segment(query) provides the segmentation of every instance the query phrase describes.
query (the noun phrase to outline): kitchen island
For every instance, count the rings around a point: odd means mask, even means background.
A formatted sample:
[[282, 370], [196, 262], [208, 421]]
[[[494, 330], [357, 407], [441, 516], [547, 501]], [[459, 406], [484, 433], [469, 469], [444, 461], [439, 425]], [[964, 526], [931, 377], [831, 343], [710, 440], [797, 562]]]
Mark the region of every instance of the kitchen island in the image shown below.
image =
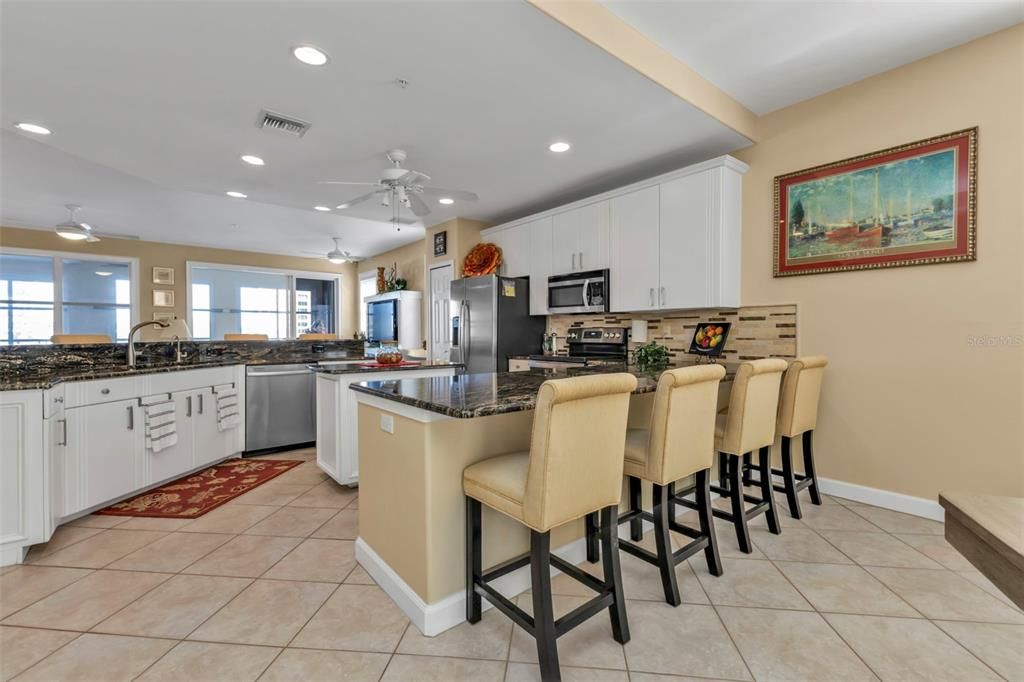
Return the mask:
[[[639, 379], [630, 404], [629, 427], [647, 428], [659, 373], [642, 372], [631, 366], [613, 364], [563, 370], [535, 370], [511, 373], [488, 373], [354, 383], [350, 386], [358, 401], [360, 496], [360, 526], [356, 549], [357, 559], [425, 635], [434, 635], [464, 621], [464, 501], [461, 474], [468, 465], [495, 455], [529, 449], [534, 406], [539, 386], [549, 378], [627, 371]], [[528, 547], [527, 528], [484, 507], [484, 566], [491, 566], [523, 553]], [[576, 564], [584, 560], [583, 520], [552, 530], [552, 544], [560, 556]], [[495, 585], [508, 597], [530, 588], [528, 567], [502, 577]]]

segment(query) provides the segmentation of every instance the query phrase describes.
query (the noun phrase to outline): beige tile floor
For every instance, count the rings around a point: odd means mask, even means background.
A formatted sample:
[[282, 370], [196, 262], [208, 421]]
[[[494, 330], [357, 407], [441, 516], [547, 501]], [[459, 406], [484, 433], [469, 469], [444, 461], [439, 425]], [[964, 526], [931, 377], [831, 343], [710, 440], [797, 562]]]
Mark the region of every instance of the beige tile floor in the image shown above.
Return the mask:
[[[302, 465], [195, 521], [89, 516], [62, 527], [49, 543], [32, 549], [27, 564], [0, 572], [0, 677], [4, 680], [284, 680], [537, 680], [533, 641], [493, 609], [475, 626], [462, 625], [434, 638], [423, 637], [353, 559], [358, 523], [358, 492], [335, 485], [317, 470], [309, 449], [272, 456], [306, 460]], [[753, 524], [754, 553], [739, 553], [730, 525], [717, 524], [726, 574], [713, 578], [699, 556], [677, 568], [683, 604], [674, 609], [663, 603], [657, 569], [625, 554], [621, 558], [632, 641], [623, 647], [613, 641], [607, 617], [594, 618], [559, 640], [565, 680], [655, 682], [690, 679], [755, 680], [922, 679], [931, 680], [1024, 680], [1024, 615], [943, 540], [941, 524], [831, 497], [816, 508], [803, 495], [805, 517], [800, 522], [782, 514], [783, 535], [769, 535], [762, 519]], [[561, 613], [580, 605], [589, 591], [561, 575], [553, 581]], [[529, 595], [521, 595], [518, 603], [529, 610]]]

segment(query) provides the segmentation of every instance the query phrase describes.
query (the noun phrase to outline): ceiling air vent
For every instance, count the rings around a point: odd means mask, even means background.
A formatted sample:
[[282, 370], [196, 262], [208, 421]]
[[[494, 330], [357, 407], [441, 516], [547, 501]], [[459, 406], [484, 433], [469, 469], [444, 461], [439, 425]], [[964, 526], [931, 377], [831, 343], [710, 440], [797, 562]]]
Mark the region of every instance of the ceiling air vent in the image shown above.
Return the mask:
[[259, 128], [275, 130], [299, 137], [302, 137], [310, 129], [311, 124], [302, 120], [277, 113], [265, 109], [260, 112], [255, 125]]

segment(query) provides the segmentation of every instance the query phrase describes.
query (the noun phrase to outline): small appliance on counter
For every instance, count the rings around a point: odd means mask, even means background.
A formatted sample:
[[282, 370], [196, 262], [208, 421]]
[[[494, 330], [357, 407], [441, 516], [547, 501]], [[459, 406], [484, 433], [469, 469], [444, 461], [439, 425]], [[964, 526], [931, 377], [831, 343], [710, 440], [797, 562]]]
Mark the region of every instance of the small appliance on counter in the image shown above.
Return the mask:
[[552, 276], [548, 277], [548, 309], [550, 314], [571, 313], [594, 313], [607, 312], [609, 308], [609, 270], [605, 269]]
[[529, 279], [525, 277], [515, 278], [488, 275], [454, 280], [450, 284], [451, 300], [458, 310], [452, 321], [451, 361], [465, 365], [466, 373], [484, 373], [505, 371], [510, 356], [537, 354], [541, 353], [541, 340], [546, 328], [546, 317], [529, 315]]
[[530, 368], [561, 368], [582, 367], [590, 365], [606, 363], [626, 363], [628, 358], [629, 329], [620, 327], [593, 327], [591, 328], [572, 328], [567, 332], [568, 355], [530, 355], [529, 360]]

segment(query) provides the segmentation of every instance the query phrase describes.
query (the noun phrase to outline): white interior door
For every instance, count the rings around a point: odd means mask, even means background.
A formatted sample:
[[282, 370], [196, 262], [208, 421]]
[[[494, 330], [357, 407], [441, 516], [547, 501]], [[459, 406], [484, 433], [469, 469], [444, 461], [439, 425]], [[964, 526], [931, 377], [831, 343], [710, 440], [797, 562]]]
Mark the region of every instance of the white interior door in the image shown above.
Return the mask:
[[429, 357], [430, 361], [449, 361], [451, 345], [451, 327], [452, 317], [450, 301], [450, 285], [453, 278], [453, 265], [451, 263], [431, 268], [429, 272], [429, 321], [428, 325]]

